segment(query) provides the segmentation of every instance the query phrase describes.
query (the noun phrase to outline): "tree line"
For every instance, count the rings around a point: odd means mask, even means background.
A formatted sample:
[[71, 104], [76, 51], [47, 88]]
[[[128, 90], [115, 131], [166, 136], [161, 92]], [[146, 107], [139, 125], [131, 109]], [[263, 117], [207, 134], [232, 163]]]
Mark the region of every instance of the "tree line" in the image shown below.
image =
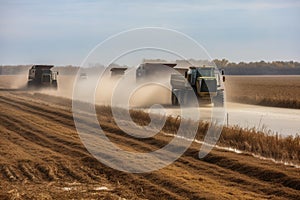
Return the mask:
[[236, 63], [234, 62], [229, 62], [228, 60], [224, 59], [220, 60], [216, 59], [212, 61], [221, 69], [225, 69], [226, 74], [231, 75], [300, 75], [300, 64], [299, 62], [289, 61], [277, 61], [267, 62], [263, 61], [257, 62], [247, 62], [249, 63], [243, 62]]
[[[240, 63], [231, 62], [225, 59], [216, 59], [212, 61], [206, 60], [200, 60], [191, 59], [187, 60], [176, 60], [177, 65], [178, 67], [201, 66], [205, 65], [210, 66], [216, 65], [220, 69], [224, 69], [227, 75], [300, 75], [300, 63], [293, 61], [277, 61], [267, 62], [263, 61], [255, 62], [238, 62]], [[24, 65], [4, 66], [0, 65], [0, 75], [10, 75], [27, 74], [29, 69], [32, 65]], [[67, 66], [56, 66], [55, 69], [62, 75], [75, 75], [80, 67], [74, 66], [69, 65]], [[158, 59], [156, 60], [143, 60], [150, 62], [167, 62], [164, 60]], [[103, 68], [105, 67], [99, 64], [96, 66], [89, 66], [89, 68]], [[112, 64], [117, 66], [117, 64]]]

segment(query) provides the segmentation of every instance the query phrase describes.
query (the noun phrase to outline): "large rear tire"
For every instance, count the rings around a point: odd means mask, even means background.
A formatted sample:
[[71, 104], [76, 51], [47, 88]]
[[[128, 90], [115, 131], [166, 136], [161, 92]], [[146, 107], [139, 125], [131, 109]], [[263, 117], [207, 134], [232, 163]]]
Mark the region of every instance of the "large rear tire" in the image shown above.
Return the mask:
[[177, 105], [181, 104], [179, 105], [182, 105], [180, 106], [185, 105], [186, 101], [186, 91], [184, 90], [179, 90], [177, 93], [178, 98], [178, 102]]
[[172, 105], [177, 106], [178, 104], [178, 98], [176, 96], [176, 92], [173, 90], [172, 89], [171, 98]]
[[224, 107], [224, 91], [219, 91], [218, 90], [217, 95], [218, 96], [214, 97], [213, 102], [215, 107]]
[[197, 95], [196, 95], [194, 90], [190, 89], [188, 90], [186, 90], [185, 93], [184, 104], [189, 107], [195, 107], [193, 106], [199, 107], [198, 99]]
[[52, 85], [51, 85], [53, 89], [57, 89], [58, 85], [57, 87], [57, 81], [52, 81]]
[[34, 82], [32, 81], [28, 81], [27, 84], [27, 88], [30, 89], [34, 88]]
[[177, 90], [172, 92], [172, 105], [183, 105], [187, 106], [194, 105], [198, 105], [197, 103], [199, 102], [195, 101], [197, 102], [192, 102], [193, 97], [195, 94], [193, 90], [187, 90], [181, 89], [183, 90]]

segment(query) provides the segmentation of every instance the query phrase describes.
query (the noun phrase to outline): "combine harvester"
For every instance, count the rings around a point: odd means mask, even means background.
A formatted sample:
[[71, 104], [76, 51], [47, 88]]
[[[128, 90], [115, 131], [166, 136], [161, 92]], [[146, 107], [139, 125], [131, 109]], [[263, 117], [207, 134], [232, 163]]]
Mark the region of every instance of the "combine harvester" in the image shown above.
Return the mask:
[[[161, 78], [164, 79], [167, 77], [170, 77], [170, 84], [172, 89], [171, 94], [171, 104], [175, 106], [180, 104], [187, 105], [194, 103], [213, 103], [217, 107], [224, 107], [224, 84], [225, 80], [224, 71], [222, 70], [220, 74], [218, 69], [212, 66], [208, 66], [196, 67], [192, 66], [188, 68], [179, 68], [176, 63], [156, 62], [146, 62], [141, 64], [140, 64], [136, 70], [136, 83], [147, 82], [154, 82]], [[118, 77], [123, 75], [127, 68], [111, 68], [111, 77]], [[191, 95], [196, 95], [198, 102], [191, 102]], [[178, 73], [174, 73], [175, 69]]]
[[170, 81], [172, 88], [171, 101], [173, 105], [183, 104], [188, 105], [190, 102], [190, 95], [196, 95], [199, 104], [203, 102], [213, 103], [217, 107], [224, 107], [224, 87], [223, 83], [225, 80], [224, 71], [222, 70], [220, 75], [219, 71], [214, 67], [208, 67], [202, 66], [204, 67], [189, 67], [189, 69], [185, 68], [180, 68], [176, 69], [182, 74], [172, 74]]
[[[196, 95], [198, 103], [213, 103], [217, 107], [224, 107], [224, 84], [225, 80], [224, 71], [222, 70], [220, 75], [218, 68], [217, 70], [215, 67], [208, 67], [204, 66], [200, 67], [178, 68], [176, 63], [167, 63], [162, 62], [158, 63], [146, 63], [140, 64], [136, 71], [136, 81], [139, 82], [146, 80], [149, 81], [155, 81], [159, 77], [166, 77], [170, 76], [170, 83], [172, 88], [171, 97], [171, 101], [172, 105], [177, 105], [182, 104], [187, 105], [191, 104], [191, 100], [190, 95]], [[175, 69], [178, 73], [174, 73]]]
[[58, 85], [57, 82], [57, 78], [58, 72], [50, 70], [55, 66], [51, 65], [33, 65], [29, 71], [29, 73], [27, 85], [28, 88], [50, 88], [57, 89]]

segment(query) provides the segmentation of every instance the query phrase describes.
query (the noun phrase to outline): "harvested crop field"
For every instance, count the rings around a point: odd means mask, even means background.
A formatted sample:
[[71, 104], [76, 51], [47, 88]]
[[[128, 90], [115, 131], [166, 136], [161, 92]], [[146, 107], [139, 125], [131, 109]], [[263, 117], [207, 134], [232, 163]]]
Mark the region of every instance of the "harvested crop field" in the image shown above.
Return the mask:
[[254, 104], [258, 105], [271, 106], [291, 108], [300, 108], [300, 76], [226, 76], [226, 87], [227, 97], [229, 101], [244, 103]]
[[[203, 159], [198, 159], [198, 152], [201, 144], [193, 143], [182, 157], [172, 164], [160, 170], [149, 173], [133, 174], [117, 171], [102, 164], [92, 157], [82, 144], [75, 129], [71, 109], [71, 101], [67, 99], [21, 91], [2, 91], [0, 93], [0, 116], [1, 120], [0, 129], [1, 133], [0, 137], [0, 199], [64, 199], [68, 198], [81, 199], [117, 199], [121, 198], [132, 199], [232, 199], [300, 199], [300, 169], [252, 157], [250, 154], [238, 153], [215, 149]], [[104, 113], [103, 115], [98, 116], [100, 123], [106, 134], [113, 142], [126, 149], [142, 152], [155, 150], [166, 144], [171, 139], [161, 133], [150, 139], [136, 139], [129, 137], [119, 129]]]

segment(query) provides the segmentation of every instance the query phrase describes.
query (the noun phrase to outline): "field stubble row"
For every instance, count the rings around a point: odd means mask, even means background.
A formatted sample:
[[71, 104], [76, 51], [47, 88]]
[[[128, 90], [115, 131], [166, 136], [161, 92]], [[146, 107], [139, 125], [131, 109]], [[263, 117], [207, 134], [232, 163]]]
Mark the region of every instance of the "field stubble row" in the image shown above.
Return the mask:
[[230, 101], [244, 103], [259, 105], [268, 106], [290, 108], [295, 108], [300, 109], [300, 76], [227, 76], [225, 85], [226, 85], [227, 100]]

